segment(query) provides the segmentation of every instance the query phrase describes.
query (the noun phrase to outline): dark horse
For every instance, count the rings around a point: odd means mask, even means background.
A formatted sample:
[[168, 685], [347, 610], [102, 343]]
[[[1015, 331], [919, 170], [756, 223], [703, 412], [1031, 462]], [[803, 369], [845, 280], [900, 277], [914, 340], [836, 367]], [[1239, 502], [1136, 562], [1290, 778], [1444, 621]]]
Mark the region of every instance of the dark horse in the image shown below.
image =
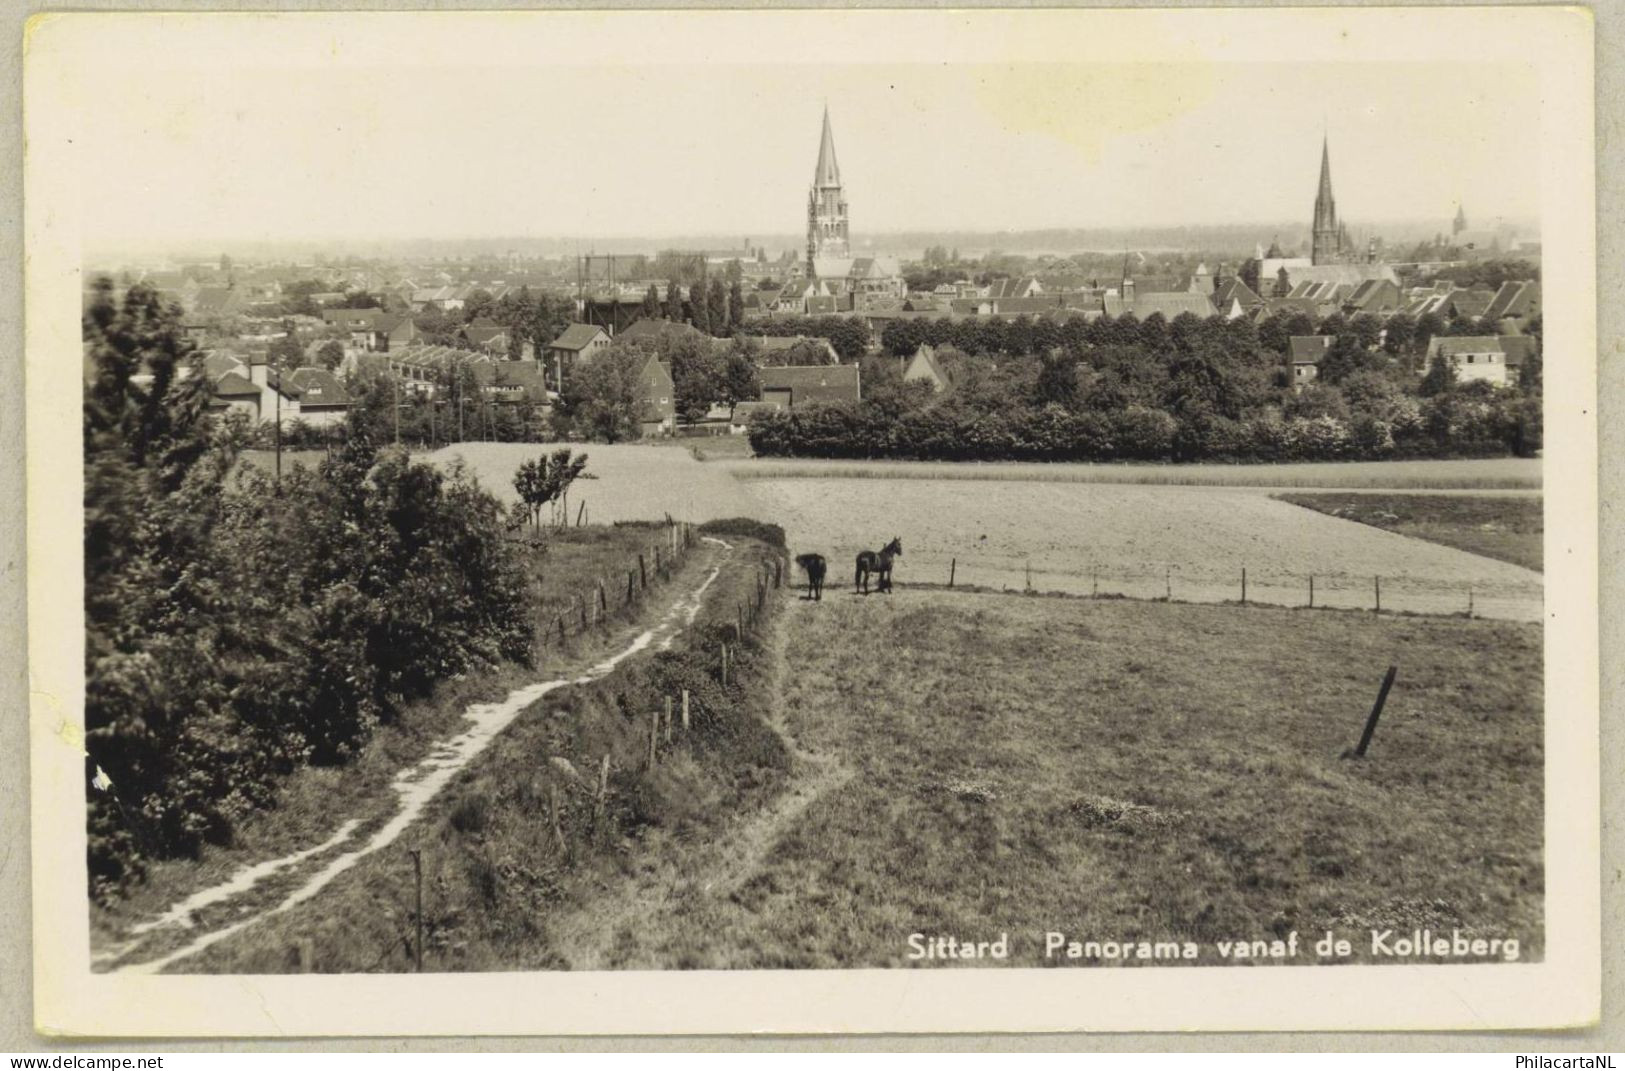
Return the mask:
[[820, 600], [827, 569], [827, 563], [823, 556], [815, 553], [806, 553], [797, 556], [795, 562], [806, 572], [808, 585], [807, 600]]
[[892, 590], [891, 576], [893, 559], [903, 555], [903, 548], [899, 538], [895, 538], [877, 553], [865, 550], [857, 555], [856, 562], [855, 588], [863, 594], [869, 594], [868, 580], [870, 573], [875, 574], [877, 581], [876, 591], [888, 593]]

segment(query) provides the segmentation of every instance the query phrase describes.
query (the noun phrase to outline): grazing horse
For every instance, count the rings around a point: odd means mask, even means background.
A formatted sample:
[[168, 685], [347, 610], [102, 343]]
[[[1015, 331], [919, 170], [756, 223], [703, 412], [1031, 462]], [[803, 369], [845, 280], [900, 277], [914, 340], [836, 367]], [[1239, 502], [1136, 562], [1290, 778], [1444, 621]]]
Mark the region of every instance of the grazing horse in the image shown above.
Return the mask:
[[855, 588], [864, 595], [869, 594], [868, 581], [870, 573], [875, 574], [877, 581], [876, 591], [888, 593], [892, 590], [891, 575], [893, 558], [903, 555], [903, 548], [899, 538], [895, 538], [878, 552], [864, 551], [857, 554], [856, 563]]
[[827, 569], [827, 563], [823, 556], [815, 553], [806, 553], [797, 556], [795, 562], [806, 572], [808, 588], [807, 600], [820, 600]]

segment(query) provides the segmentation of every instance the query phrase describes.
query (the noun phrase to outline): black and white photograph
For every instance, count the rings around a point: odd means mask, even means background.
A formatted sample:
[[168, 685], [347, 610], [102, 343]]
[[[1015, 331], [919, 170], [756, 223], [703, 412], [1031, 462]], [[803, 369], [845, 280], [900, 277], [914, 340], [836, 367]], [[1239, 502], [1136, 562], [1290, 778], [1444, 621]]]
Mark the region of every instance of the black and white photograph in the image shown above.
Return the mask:
[[43, 16], [30, 27], [28, 322], [37, 1016], [60, 1029], [171, 1034], [769, 1029], [1512, 1027], [1581, 1025], [1597, 1007], [1596, 482], [1590, 22], [1572, 10], [788, 11]]

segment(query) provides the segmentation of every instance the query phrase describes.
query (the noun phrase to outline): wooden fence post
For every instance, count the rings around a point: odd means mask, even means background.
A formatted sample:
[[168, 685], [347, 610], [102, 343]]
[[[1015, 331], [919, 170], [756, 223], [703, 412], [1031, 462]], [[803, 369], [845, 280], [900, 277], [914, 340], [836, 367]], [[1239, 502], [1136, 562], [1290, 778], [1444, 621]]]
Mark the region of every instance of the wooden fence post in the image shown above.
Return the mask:
[[728, 681], [728, 646], [724, 642], [721, 646], [721, 684], [726, 689]]
[[580, 527], [582, 525], [582, 521], [586, 507], [586, 502], [584, 499], [580, 504], [578, 510], [578, 515], [576, 521], [576, 527]]
[[652, 715], [651, 724], [651, 732], [649, 740], [649, 766], [652, 770], [656, 763], [658, 734], [660, 722], [660, 716], [658, 710]]
[[1374, 593], [1375, 599], [1374, 612], [1381, 613], [1380, 580], [1380, 575], [1374, 578]]
[[682, 718], [682, 727], [685, 734], [689, 731], [690, 725], [690, 693], [686, 688], [682, 690], [681, 714]]
[[1391, 665], [1388, 669], [1380, 689], [1379, 694], [1369, 715], [1359, 743], [1352, 754], [1358, 758], [1363, 758], [1374, 734], [1379, 718], [1397, 674], [1397, 666]]
[[1171, 566], [1165, 566], [1165, 601], [1171, 601]]
[[1474, 615], [1474, 595], [1473, 590], [1470, 586], [1468, 589], [1468, 602], [1467, 615], [1470, 620]]
[[588, 618], [587, 603], [584, 597], [577, 596], [579, 603], [579, 608], [581, 628], [584, 633], [588, 626]]
[[597, 583], [599, 602], [599, 608], [600, 612], [607, 612], [607, 599], [605, 585], [601, 578]]
[[610, 767], [610, 756], [606, 751], [601, 762], [596, 808], [598, 821], [602, 822], [606, 814], [607, 806], [607, 796]]
[[1309, 577], [1309, 600], [1308, 604], [1309, 608], [1314, 608], [1314, 577], [1311, 573]]
[[566, 852], [566, 844], [560, 823], [557, 785], [556, 782], [549, 782], [549, 807], [551, 827], [556, 845], [560, 852]]
[[424, 934], [425, 928], [423, 915], [421, 851], [417, 849], [409, 849], [413, 862], [415, 889], [415, 908], [416, 934], [414, 950], [415, 966], [417, 972], [421, 973], [423, 969]]
[[948, 584], [949, 588], [954, 587], [957, 562], [957, 558], [952, 558], [950, 565], [950, 575]]
[[673, 724], [673, 703], [672, 696], [665, 696], [665, 739], [668, 744], [672, 742]]
[[626, 603], [629, 607], [632, 603], [634, 598], [634, 575], [629, 569], [628, 573]]
[[1246, 568], [1242, 566], [1241, 575], [1241, 604], [1245, 605], [1247, 601], [1247, 575]]
[[643, 589], [647, 587], [647, 575], [644, 556], [641, 552], [638, 556], [638, 572], [640, 585]]

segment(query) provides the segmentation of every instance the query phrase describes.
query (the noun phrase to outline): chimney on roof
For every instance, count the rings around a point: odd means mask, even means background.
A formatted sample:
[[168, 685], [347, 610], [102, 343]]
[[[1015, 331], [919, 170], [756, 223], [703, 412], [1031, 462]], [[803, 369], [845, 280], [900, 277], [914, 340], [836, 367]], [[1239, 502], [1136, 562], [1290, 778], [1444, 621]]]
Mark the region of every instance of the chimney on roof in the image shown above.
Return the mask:
[[268, 359], [263, 355], [255, 355], [249, 359], [249, 379], [254, 385], [262, 387], [268, 386], [269, 382], [270, 365]]

